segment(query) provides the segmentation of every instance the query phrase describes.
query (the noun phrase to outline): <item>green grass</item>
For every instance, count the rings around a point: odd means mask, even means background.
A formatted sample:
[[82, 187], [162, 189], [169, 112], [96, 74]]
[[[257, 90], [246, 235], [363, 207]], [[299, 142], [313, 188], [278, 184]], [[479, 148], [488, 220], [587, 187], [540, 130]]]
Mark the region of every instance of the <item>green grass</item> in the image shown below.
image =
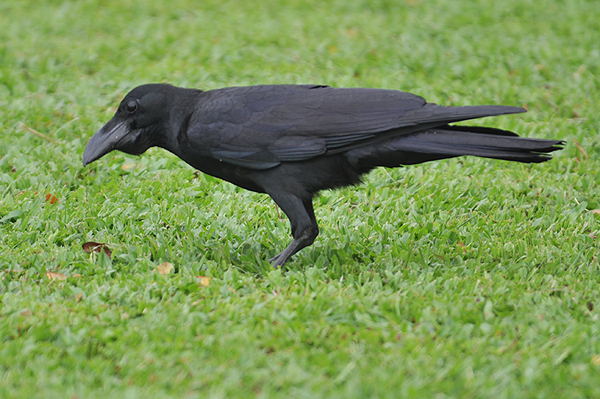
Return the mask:
[[[244, 398], [248, 397], [315, 398], [437, 398], [600, 397], [600, 305], [599, 225], [600, 115], [600, 2], [592, 0], [506, 1], [398, 0], [167, 1], [2, 1], [0, 9], [0, 398]], [[111, 117], [119, 100], [135, 85], [160, 81], [203, 89], [263, 83], [308, 83], [407, 90], [444, 105], [498, 104], [527, 106], [529, 113], [476, 122], [536, 137], [567, 139], [568, 145], [551, 161], [537, 166], [464, 158], [371, 173], [360, 187], [325, 193], [314, 200], [322, 233], [315, 244], [296, 255], [285, 270], [272, 270], [266, 260], [284, 248], [290, 240], [288, 224], [268, 197], [247, 192], [194, 171], [174, 156], [155, 148], [138, 158], [115, 152], [84, 169], [81, 159], [86, 140]], [[88, 254], [81, 249], [86, 240], [108, 243], [114, 255]], [[164, 262], [173, 263], [174, 272], [164, 276], [155, 271]], [[67, 279], [49, 280], [47, 272], [63, 274]], [[198, 276], [213, 277], [206, 287]]]

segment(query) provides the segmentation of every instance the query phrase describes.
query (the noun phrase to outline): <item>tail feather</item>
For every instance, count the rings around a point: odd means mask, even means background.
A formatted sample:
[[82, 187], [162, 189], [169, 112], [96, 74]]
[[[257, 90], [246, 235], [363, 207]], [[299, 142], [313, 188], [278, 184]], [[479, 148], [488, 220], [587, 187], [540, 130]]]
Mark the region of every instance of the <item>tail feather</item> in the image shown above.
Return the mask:
[[535, 163], [544, 162], [551, 159], [551, 152], [562, 149], [564, 141], [558, 140], [528, 138], [520, 137], [513, 132], [491, 128], [446, 125], [438, 128], [434, 128], [404, 136], [392, 138], [348, 153], [349, 159], [362, 168], [378, 166], [394, 167], [466, 155], [527, 163]]
[[550, 153], [561, 148], [562, 141], [545, 139], [525, 138], [523, 137], [474, 132], [461, 129], [457, 131], [450, 126], [438, 129], [431, 129], [424, 132], [412, 135], [398, 141], [399, 149], [412, 151], [456, 156], [467, 155], [524, 162], [543, 162], [551, 158]]

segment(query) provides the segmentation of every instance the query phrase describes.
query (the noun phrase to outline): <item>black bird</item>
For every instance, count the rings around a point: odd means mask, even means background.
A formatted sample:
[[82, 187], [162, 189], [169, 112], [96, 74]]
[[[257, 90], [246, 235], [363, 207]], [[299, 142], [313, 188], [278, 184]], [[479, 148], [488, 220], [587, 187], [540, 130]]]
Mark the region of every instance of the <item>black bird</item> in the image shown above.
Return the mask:
[[319, 191], [357, 184], [363, 175], [378, 166], [395, 167], [466, 155], [529, 163], [543, 162], [550, 159], [549, 153], [562, 148], [562, 140], [522, 138], [511, 132], [494, 128], [455, 126], [448, 123], [490, 116], [526, 112], [524, 108], [505, 106], [442, 106], [426, 102], [422, 97], [401, 91], [363, 88], [336, 88], [320, 85], [272, 85], [226, 88], [208, 91], [180, 88], [165, 84], [148, 84], [137, 87], [125, 96], [112, 119], [92, 136], [84, 151], [83, 164], [87, 165], [115, 149], [138, 156], [154, 145], [168, 150], [195, 168], [248, 190], [268, 194], [290, 219], [293, 239], [289, 246], [269, 261], [276, 266], [282, 266], [297, 252], [313, 243], [318, 234], [318, 227], [311, 200]]

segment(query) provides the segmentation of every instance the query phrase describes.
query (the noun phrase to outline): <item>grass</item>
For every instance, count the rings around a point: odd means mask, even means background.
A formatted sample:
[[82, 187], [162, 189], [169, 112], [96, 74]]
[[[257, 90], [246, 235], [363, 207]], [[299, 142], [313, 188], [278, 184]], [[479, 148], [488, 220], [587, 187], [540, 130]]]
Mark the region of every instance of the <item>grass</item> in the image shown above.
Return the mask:
[[[0, 8], [0, 398], [173, 398], [178, 397], [435, 398], [600, 397], [600, 266], [598, 261], [600, 140], [597, 106], [600, 102], [599, 2], [590, 0], [506, 1], [273, 0], [260, 2], [226, 1], [4, 1]], [[496, 103], [527, 106], [529, 113], [478, 122], [536, 137], [567, 139], [568, 145], [550, 163], [530, 165], [466, 158], [371, 173], [360, 187], [324, 193], [314, 201], [322, 232], [315, 245], [296, 255], [286, 270], [272, 270], [266, 260], [289, 244], [289, 225], [267, 197], [247, 192], [194, 171], [172, 155], [154, 148], [140, 158], [114, 153], [84, 169], [80, 158], [89, 136], [110, 118], [122, 96], [137, 84], [163, 82], [204, 89], [263, 83], [307, 83], [399, 89], [423, 95], [430, 101], [451, 105]], [[81, 250], [86, 241], [108, 242], [113, 257]], [[174, 266], [169, 275], [156, 272], [166, 261]]]

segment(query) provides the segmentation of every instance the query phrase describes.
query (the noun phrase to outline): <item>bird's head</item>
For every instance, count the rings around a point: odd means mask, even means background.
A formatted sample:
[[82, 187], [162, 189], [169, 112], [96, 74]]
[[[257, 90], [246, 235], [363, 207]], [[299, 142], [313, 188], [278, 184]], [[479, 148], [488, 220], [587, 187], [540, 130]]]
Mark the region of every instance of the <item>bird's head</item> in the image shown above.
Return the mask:
[[139, 155], [145, 152], [150, 147], [160, 145], [161, 138], [169, 128], [172, 92], [178, 88], [164, 84], [148, 84], [137, 87], [127, 94], [120, 104], [113, 118], [95, 133], [90, 139], [84, 151], [83, 160], [84, 166], [98, 159], [112, 151], [117, 150], [134, 155]]

